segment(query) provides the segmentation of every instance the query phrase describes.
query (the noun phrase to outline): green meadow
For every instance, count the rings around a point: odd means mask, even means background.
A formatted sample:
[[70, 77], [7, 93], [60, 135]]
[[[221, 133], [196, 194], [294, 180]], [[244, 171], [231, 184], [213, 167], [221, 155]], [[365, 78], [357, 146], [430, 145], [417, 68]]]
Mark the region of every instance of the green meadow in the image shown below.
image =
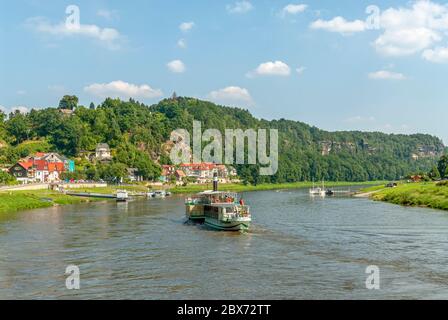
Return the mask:
[[444, 210], [448, 210], [448, 183], [444, 182], [434, 183], [436, 182], [427, 182], [423, 183], [417, 183], [401, 184], [394, 188], [387, 188], [375, 192], [372, 196], [373, 199], [379, 201], [385, 201], [390, 203], [408, 206], [416, 206], [425, 207]]

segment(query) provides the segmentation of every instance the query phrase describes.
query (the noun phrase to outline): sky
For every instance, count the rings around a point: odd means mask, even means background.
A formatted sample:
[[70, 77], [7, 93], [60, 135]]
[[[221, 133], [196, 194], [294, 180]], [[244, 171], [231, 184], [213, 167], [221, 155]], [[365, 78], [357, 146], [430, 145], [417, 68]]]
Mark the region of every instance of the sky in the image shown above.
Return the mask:
[[426, 133], [438, 136], [448, 145], [448, 3], [427, 0], [409, 1], [355, 1], [351, 0], [303, 1], [262, 0], [120, 1], [90, 0], [81, 1], [41, 0], [0, 1], [0, 109], [7, 112], [18, 109], [25, 113], [32, 108], [56, 106], [64, 94], [78, 95], [81, 104], [100, 103], [108, 96], [126, 99], [130, 97], [150, 105], [176, 92], [179, 96], [188, 96], [249, 109], [254, 116], [267, 119], [283, 118], [302, 121], [326, 130], [347, 130], [380, 131], [390, 133]]

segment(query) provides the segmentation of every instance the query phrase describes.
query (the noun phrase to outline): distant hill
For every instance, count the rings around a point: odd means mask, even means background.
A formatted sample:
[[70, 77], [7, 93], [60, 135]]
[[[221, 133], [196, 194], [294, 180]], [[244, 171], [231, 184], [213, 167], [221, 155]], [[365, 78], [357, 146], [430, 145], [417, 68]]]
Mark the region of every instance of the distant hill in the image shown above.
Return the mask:
[[71, 156], [78, 156], [82, 150], [93, 151], [97, 143], [106, 142], [112, 147], [116, 156], [115, 161], [134, 167], [145, 166], [148, 178], [155, 177], [159, 172], [159, 164], [168, 163], [169, 159], [163, 147], [169, 137], [172, 130], [183, 127], [191, 132], [193, 120], [201, 121], [203, 130], [213, 128], [223, 131], [227, 128], [267, 128], [279, 129], [279, 170], [275, 176], [260, 177], [256, 166], [244, 165], [236, 166], [241, 177], [250, 183], [271, 182], [287, 182], [309, 180], [343, 181], [394, 180], [416, 171], [429, 171], [446, 148], [439, 138], [426, 134], [404, 135], [352, 131], [340, 132], [324, 131], [301, 122], [283, 119], [269, 121], [255, 118], [246, 110], [217, 105], [213, 103], [192, 98], [179, 97], [175, 99], [165, 99], [154, 105], [148, 106], [131, 100], [126, 102], [115, 99], [107, 99], [96, 109], [79, 107], [71, 114], [60, 112], [55, 108], [33, 110], [27, 115], [16, 113], [0, 124], [0, 139], [5, 141], [11, 146], [0, 148], [0, 162], [9, 162], [22, 155], [14, 154], [13, 150], [26, 140], [46, 140], [53, 150]]

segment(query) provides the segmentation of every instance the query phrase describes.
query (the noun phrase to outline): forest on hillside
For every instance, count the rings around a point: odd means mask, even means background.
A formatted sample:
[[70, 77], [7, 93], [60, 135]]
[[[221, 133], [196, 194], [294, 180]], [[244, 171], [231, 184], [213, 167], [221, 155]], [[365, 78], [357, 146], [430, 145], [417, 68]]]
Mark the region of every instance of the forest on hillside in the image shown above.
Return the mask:
[[[270, 121], [256, 118], [247, 110], [222, 106], [193, 98], [181, 97], [163, 100], [154, 105], [148, 106], [133, 100], [125, 101], [109, 98], [99, 105], [79, 106], [76, 96], [65, 96], [58, 106], [32, 110], [25, 114], [17, 111], [8, 115], [0, 111], [0, 164], [9, 165], [26, 156], [38, 151], [55, 151], [70, 157], [77, 158], [77, 174], [89, 179], [106, 178], [123, 173], [127, 167], [137, 168], [146, 179], [156, 179], [161, 173], [160, 165], [171, 163], [165, 147], [173, 130], [183, 128], [192, 131], [193, 120], [202, 121], [202, 130], [209, 128], [219, 129], [222, 133], [227, 128], [279, 129], [279, 170], [274, 176], [260, 176], [257, 165], [236, 165], [239, 176], [247, 183], [257, 184], [263, 182], [279, 183], [310, 180], [346, 181], [389, 180], [398, 179], [412, 172], [429, 171], [445, 151], [445, 147], [439, 138], [423, 134], [408, 135], [360, 132], [356, 131], [338, 132], [328, 132], [298, 121], [282, 119]], [[79, 156], [85, 151], [94, 151], [97, 144], [107, 142], [113, 150], [113, 162], [107, 165], [90, 163]], [[74, 113], [65, 113], [60, 110], [72, 110]]]

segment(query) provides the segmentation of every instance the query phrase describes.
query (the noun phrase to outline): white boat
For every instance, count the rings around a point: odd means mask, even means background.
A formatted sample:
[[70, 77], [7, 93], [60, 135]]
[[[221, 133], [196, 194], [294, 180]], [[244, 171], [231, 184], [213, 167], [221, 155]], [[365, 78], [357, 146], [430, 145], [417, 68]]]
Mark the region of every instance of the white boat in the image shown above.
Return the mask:
[[166, 192], [163, 190], [156, 190], [154, 193], [153, 197], [156, 198], [165, 198], [166, 196]]
[[127, 201], [129, 196], [128, 197], [128, 192], [125, 190], [117, 190], [116, 199], [117, 202], [123, 202]]
[[238, 201], [238, 196], [236, 193], [215, 191], [204, 191], [195, 196], [186, 199], [186, 215], [189, 220], [203, 222], [208, 226], [215, 229], [229, 231], [237, 231], [248, 230], [250, 226], [251, 220], [250, 207], [243, 204], [245, 203], [241, 200]]
[[205, 222], [204, 220], [205, 225], [218, 230], [229, 231], [246, 231], [249, 229], [251, 221], [251, 217], [248, 206], [243, 206], [238, 204], [232, 203], [215, 203], [210, 205], [209, 210], [205, 210]]
[[235, 193], [217, 191], [217, 181], [214, 181], [214, 190], [202, 192], [195, 196], [186, 199], [186, 215], [189, 220], [201, 222], [210, 227], [218, 230], [229, 231], [244, 231], [249, 229], [251, 222], [250, 208], [244, 204], [243, 200], [238, 200], [238, 195]]
[[322, 187], [315, 187], [314, 182], [313, 183], [313, 187], [309, 189], [309, 194], [312, 196], [323, 196], [323, 198], [326, 194], [326, 190], [324, 184], [324, 182], [322, 182]]

